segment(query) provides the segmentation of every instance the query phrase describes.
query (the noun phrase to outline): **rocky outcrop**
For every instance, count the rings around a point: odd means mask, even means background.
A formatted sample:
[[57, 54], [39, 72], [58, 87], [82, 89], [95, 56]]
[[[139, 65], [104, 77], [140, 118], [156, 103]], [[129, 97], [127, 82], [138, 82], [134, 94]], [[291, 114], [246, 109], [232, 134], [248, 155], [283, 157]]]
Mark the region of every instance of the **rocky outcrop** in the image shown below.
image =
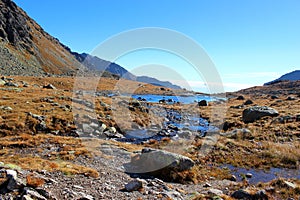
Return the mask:
[[248, 108], [243, 111], [243, 117], [242, 117], [244, 122], [246, 123], [250, 123], [255, 121], [263, 117], [268, 116], [274, 117], [279, 115], [278, 111], [272, 108], [265, 106], [255, 106]]

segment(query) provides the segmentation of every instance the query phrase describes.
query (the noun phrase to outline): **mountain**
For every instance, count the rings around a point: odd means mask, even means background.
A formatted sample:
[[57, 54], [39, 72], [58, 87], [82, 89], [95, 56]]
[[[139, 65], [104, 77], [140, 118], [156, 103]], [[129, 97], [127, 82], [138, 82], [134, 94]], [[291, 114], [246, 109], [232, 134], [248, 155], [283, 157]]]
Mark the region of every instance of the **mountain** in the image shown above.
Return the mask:
[[152, 85], [161, 86], [174, 89], [182, 89], [181, 87], [173, 84], [167, 81], [160, 81], [154, 78], [153, 78], [146, 76], [138, 76], [136, 79], [136, 81], [141, 82], [152, 84]]
[[269, 85], [283, 81], [295, 81], [300, 80], [300, 70], [295, 70], [295, 71], [282, 75], [281, 77], [272, 81], [266, 83], [263, 85]]
[[105, 71], [109, 72], [125, 79], [131, 80], [135, 80], [136, 78], [135, 76], [126, 70], [126, 69], [115, 63], [113, 63], [109, 61], [104, 60], [95, 56], [90, 55], [86, 53], [78, 54], [80, 53], [73, 52], [72, 53], [79, 62], [85, 66], [90, 70], [97, 71]]
[[59, 40], [53, 37], [46, 32], [32, 19], [20, 8], [16, 4], [10, 0], [0, 0], [0, 74], [5, 75], [44, 75], [51, 74], [74, 75], [76, 71], [81, 65], [71, 53], [69, 48], [59, 42]]
[[121, 66], [115, 63], [104, 60], [95, 56], [92, 56], [88, 54], [84, 53], [80, 54], [75, 52], [71, 53], [76, 57], [77, 60], [89, 69], [91, 70], [100, 71], [104, 71], [104, 70], [116, 75], [125, 79], [141, 82], [150, 84], [174, 89], [182, 89], [181, 87], [173, 84], [167, 81], [161, 81], [157, 79], [151, 77], [145, 76], [136, 76], [131, 73]]

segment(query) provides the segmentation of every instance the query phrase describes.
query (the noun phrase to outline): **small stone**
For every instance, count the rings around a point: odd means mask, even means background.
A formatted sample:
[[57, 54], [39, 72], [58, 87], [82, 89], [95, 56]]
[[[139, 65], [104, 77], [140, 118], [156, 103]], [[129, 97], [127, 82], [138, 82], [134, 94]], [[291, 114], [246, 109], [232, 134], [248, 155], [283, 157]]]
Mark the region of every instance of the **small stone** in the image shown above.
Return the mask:
[[109, 128], [109, 132], [110, 132], [114, 134], [117, 132], [115, 127], [111, 127]]
[[245, 177], [246, 175], [246, 178], [252, 178], [253, 175], [250, 173], [246, 173]]
[[266, 191], [272, 193], [276, 192], [275, 191], [275, 188], [273, 187], [269, 187], [265, 188]]
[[31, 195], [23, 195], [22, 198], [22, 200], [34, 200], [29, 196]]
[[206, 182], [203, 186], [204, 187], [211, 187], [212, 185], [210, 183]]
[[272, 94], [271, 99], [278, 99], [279, 97], [275, 95], [273, 95]]
[[287, 100], [292, 101], [296, 100], [296, 98], [291, 96], [290, 95], [287, 99]]
[[17, 172], [15, 170], [11, 170], [10, 169], [6, 170], [7, 177], [10, 178], [17, 179]]
[[284, 181], [285, 186], [289, 188], [294, 189], [296, 188], [296, 185], [293, 183], [288, 181]]
[[244, 100], [245, 99], [244, 96], [241, 95], [237, 97], [237, 100]]
[[88, 195], [82, 192], [77, 193], [82, 196], [76, 200], [94, 200], [94, 197], [90, 195]]
[[13, 191], [17, 189], [23, 188], [25, 185], [24, 181], [18, 178], [17, 176], [17, 172], [14, 170], [6, 170], [6, 174], [8, 179], [7, 188], [8, 190]]
[[206, 100], [202, 100], [198, 102], [198, 106], [208, 106], [208, 104]]
[[237, 181], [237, 179], [235, 175], [230, 175], [232, 176], [228, 179], [231, 181]]
[[223, 190], [222, 192], [221, 190], [212, 188], [213, 189], [209, 189], [208, 191], [208, 195], [212, 197], [219, 196], [221, 196], [223, 194]]
[[40, 188], [35, 188], [36, 191], [41, 195], [48, 199], [49, 199], [51, 195], [50, 194], [49, 192], [44, 189]]
[[249, 99], [245, 101], [244, 104], [245, 105], [249, 105], [253, 104], [253, 101]]
[[242, 189], [241, 189], [239, 190], [238, 190], [234, 192], [232, 192], [234, 193], [230, 196], [236, 199], [252, 199], [252, 195], [246, 191]]
[[143, 188], [143, 183], [140, 179], [136, 179], [131, 181], [125, 185], [125, 189], [129, 192], [136, 191], [142, 188]]
[[44, 85], [43, 88], [48, 89], [56, 89], [56, 87], [51, 84], [47, 84], [49, 85]]
[[14, 87], [18, 87], [18, 84], [11, 82], [7, 82], [3, 85], [5, 86]]
[[94, 129], [88, 124], [82, 124], [83, 131], [86, 133], [90, 133], [94, 132]]
[[80, 189], [85, 189], [81, 186], [77, 185], [73, 185], [73, 188]]
[[6, 82], [4, 80], [0, 79], [0, 85], [5, 85]]
[[90, 126], [91, 127], [95, 129], [97, 129], [99, 126], [99, 124], [93, 122], [89, 124]]
[[266, 195], [266, 191], [265, 190], [261, 190], [257, 192], [253, 195], [252, 199], [256, 199], [267, 200], [269, 199], [267, 193]]
[[112, 127], [108, 128], [108, 131], [105, 131], [104, 134], [108, 137], [115, 137], [117, 133], [116, 128]]
[[0, 109], [6, 111], [12, 111], [13, 109], [11, 107], [7, 106], [0, 106]]
[[30, 197], [32, 197], [34, 199], [43, 200], [47, 200], [47, 199], [36, 191], [33, 190], [28, 188], [25, 188], [24, 191], [26, 194], [26, 195], [30, 195]]

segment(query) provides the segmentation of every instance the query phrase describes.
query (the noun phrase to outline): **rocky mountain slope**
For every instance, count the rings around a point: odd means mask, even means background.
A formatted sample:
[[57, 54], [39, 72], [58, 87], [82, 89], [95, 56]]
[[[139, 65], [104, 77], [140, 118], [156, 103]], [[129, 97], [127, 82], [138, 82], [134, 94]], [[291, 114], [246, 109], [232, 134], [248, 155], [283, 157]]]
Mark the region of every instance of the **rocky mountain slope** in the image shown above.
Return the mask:
[[173, 89], [182, 89], [181, 87], [173, 84], [167, 81], [161, 81], [157, 79], [151, 77], [145, 76], [136, 76], [128, 71], [124, 68], [118, 64], [101, 59], [95, 56], [90, 55], [85, 53], [80, 54], [75, 52], [72, 52], [72, 53], [80, 63], [81, 63], [89, 69], [91, 70], [104, 71], [104, 70], [112, 74], [114, 74], [125, 79], [130, 80], [146, 83], [154, 85], [159, 86], [165, 87]]
[[283, 75], [279, 78], [264, 84], [264, 85], [268, 85], [280, 82], [281, 81], [295, 81], [300, 80], [300, 70], [296, 70], [294, 71]]
[[0, 57], [1, 55], [0, 64], [0, 73], [3, 75], [35, 75], [56, 74], [73, 75], [80, 64], [70, 52], [68, 48], [59, 42], [59, 40], [53, 37], [46, 32], [20, 8], [15, 3], [10, 0], [0, 0]]

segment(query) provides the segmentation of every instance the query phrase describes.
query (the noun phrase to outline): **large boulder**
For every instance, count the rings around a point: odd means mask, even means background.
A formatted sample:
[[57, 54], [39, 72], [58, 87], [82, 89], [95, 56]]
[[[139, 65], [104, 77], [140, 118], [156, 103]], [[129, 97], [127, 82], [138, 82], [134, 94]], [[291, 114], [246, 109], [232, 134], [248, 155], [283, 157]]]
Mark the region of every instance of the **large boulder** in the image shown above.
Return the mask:
[[243, 117], [242, 117], [244, 122], [246, 123], [250, 123], [255, 121], [263, 117], [268, 116], [274, 117], [279, 115], [278, 111], [272, 108], [265, 106], [255, 106], [248, 108], [243, 111]]
[[194, 166], [194, 163], [190, 158], [177, 154], [161, 150], [152, 149], [148, 148], [144, 148], [141, 153], [136, 155], [132, 157], [131, 162], [124, 165], [126, 172], [131, 173], [136, 173], [141, 174], [145, 173], [154, 172], [158, 174], [163, 171], [167, 170], [168, 171], [174, 171], [178, 172], [188, 170]]

